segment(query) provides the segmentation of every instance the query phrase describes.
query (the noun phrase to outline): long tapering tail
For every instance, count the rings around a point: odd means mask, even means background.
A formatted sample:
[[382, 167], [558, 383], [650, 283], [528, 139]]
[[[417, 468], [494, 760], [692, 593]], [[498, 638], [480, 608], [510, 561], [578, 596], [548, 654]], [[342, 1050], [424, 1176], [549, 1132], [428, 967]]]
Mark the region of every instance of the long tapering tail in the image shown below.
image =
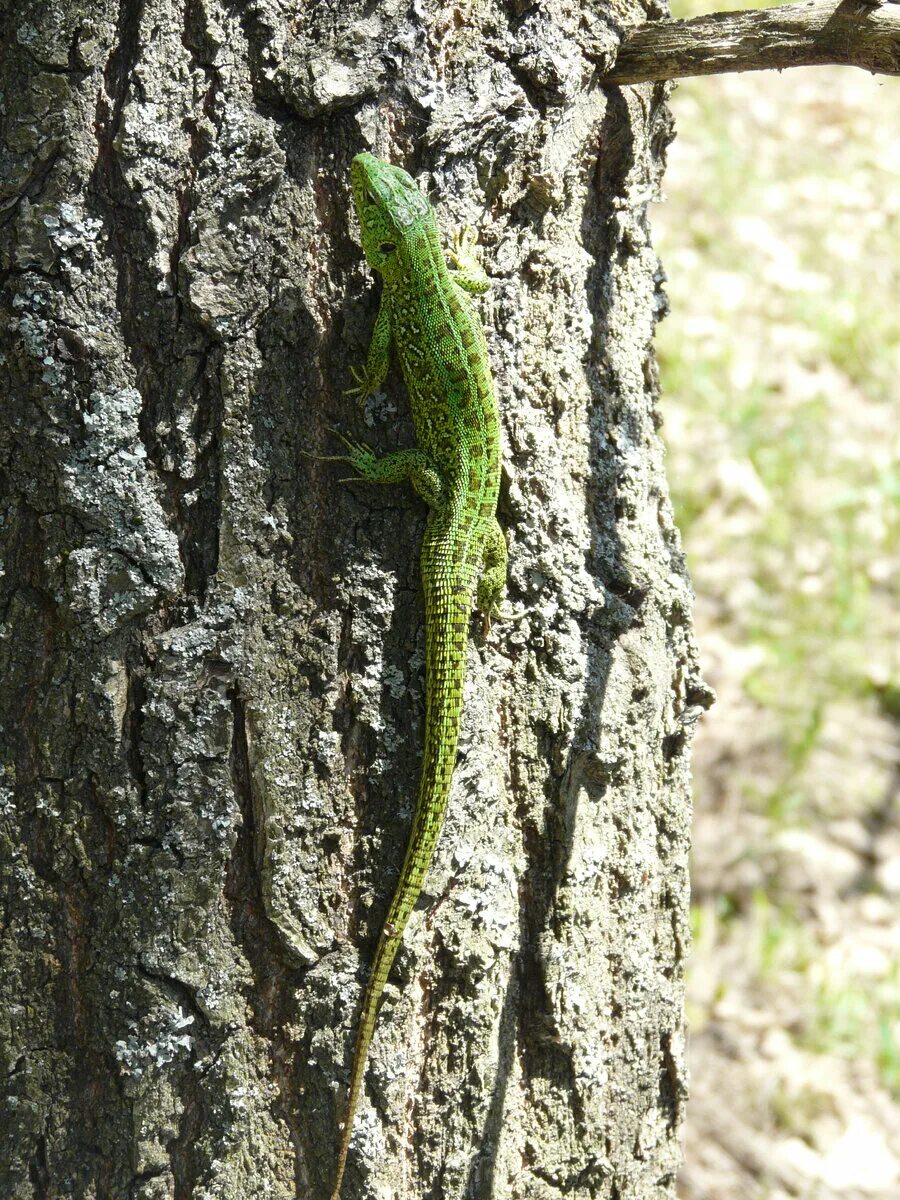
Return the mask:
[[371, 975], [366, 990], [358, 1030], [344, 1121], [332, 1200], [339, 1200], [342, 1181], [347, 1159], [354, 1120], [379, 1004], [388, 975], [400, 941], [401, 934], [389, 935], [384, 929], [379, 940]]
[[472, 603], [472, 584], [427, 568], [428, 546], [422, 548], [426, 599], [426, 699], [425, 746], [419, 794], [403, 867], [381, 935], [363, 1002], [354, 1055], [332, 1200], [340, 1200], [340, 1192], [358, 1102], [377, 1014], [384, 987], [411, 911], [419, 896], [443, 824], [457, 752], [467, 654], [468, 626]]

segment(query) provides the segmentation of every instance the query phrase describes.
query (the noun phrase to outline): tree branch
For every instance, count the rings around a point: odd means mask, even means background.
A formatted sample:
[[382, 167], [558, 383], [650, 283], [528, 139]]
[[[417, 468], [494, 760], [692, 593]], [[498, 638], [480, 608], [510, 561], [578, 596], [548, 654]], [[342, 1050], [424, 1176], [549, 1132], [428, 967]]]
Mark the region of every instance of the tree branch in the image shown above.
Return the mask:
[[630, 84], [688, 76], [811, 65], [834, 64], [854, 65], [875, 73], [900, 75], [900, 3], [858, 0], [810, 0], [773, 9], [717, 13], [688, 20], [670, 20], [651, 22], [625, 31], [613, 69], [603, 77], [603, 83]]

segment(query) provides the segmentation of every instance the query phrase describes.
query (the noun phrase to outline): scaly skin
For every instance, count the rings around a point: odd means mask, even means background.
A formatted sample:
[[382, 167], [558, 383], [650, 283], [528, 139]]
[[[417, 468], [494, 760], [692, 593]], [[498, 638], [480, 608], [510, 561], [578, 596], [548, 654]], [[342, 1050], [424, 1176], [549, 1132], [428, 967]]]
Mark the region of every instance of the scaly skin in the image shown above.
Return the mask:
[[450, 271], [442, 251], [434, 211], [407, 173], [365, 152], [354, 158], [351, 169], [352, 188], [366, 260], [383, 278], [383, 293], [364, 371], [353, 371], [360, 403], [383, 384], [392, 346], [397, 352], [410, 401], [418, 447], [378, 457], [369, 448], [344, 438], [349, 454], [336, 457], [351, 464], [360, 478], [375, 483], [410, 483], [430, 507], [421, 553], [426, 635], [426, 709], [424, 757], [418, 798], [404, 864], [380, 938], [362, 1007], [332, 1200], [338, 1200], [375, 1020], [387, 977], [411, 912], [419, 896], [444, 819], [457, 752], [471, 611], [476, 602], [487, 623], [498, 612], [506, 581], [506, 543], [496, 517], [500, 472], [499, 420], [483, 330], [465, 292], [482, 293], [489, 283], [472, 255], [472, 240], [465, 232], [455, 240], [451, 258], [456, 269]]

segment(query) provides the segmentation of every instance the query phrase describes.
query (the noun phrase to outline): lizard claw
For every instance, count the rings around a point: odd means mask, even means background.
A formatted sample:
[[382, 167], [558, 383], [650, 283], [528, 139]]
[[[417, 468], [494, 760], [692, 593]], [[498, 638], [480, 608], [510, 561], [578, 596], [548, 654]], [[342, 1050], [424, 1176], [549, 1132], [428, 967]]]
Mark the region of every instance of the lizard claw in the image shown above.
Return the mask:
[[361, 479], [366, 479], [377, 460], [377, 456], [370, 446], [365, 443], [349, 437], [335, 427], [328, 427], [328, 432], [339, 439], [347, 450], [346, 454], [327, 456], [316, 456], [326, 458], [330, 461], [346, 462], [359, 473], [357, 476], [340, 478], [337, 482], [343, 483], [352, 482], [357, 482]]
[[466, 266], [471, 266], [473, 262], [477, 262], [476, 248], [477, 244], [477, 233], [471, 225], [463, 225], [454, 231], [448, 257], [452, 266], [457, 269], [464, 270]]
[[489, 286], [489, 281], [476, 250], [477, 244], [477, 234], [473, 228], [467, 225], [455, 231], [447, 256], [451, 277], [457, 285], [470, 294], [479, 295], [485, 292]]
[[493, 608], [485, 612], [482, 619], [482, 634], [485, 638], [490, 632], [494, 622], [501, 624], [520, 622], [527, 614], [527, 609], [517, 614], [508, 609], [502, 611], [497, 605]]
[[356, 397], [356, 402], [360, 408], [364, 407], [370, 396], [374, 393], [375, 389], [365, 367], [361, 369], [351, 365], [349, 369], [355, 384], [343, 390], [343, 395], [352, 395]]
[[326, 462], [346, 462], [360, 472], [360, 475], [341, 479], [336, 482], [356, 482], [360, 478], [365, 476], [364, 466], [374, 461], [376, 457], [373, 450], [368, 445], [347, 436], [337, 428], [328, 426], [325, 431], [341, 440], [349, 453], [330, 455], [320, 454], [304, 450], [299, 451], [303, 457]]
[[328, 432], [340, 439], [349, 452], [351, 457], [343, 456], [337, 456], [343, 461], [352, 461], [352, 456], [373, 456], [375, 452], [365, 443], [361, 442], [349, 437], [335, 427], [328, 427]]

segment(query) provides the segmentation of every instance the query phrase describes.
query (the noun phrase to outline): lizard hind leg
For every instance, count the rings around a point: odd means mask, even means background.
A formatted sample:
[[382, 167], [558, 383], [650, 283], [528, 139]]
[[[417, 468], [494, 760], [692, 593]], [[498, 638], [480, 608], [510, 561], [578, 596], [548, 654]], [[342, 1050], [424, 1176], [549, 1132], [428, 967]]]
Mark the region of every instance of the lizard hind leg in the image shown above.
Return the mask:
[[425, 453], [417, 449], [406, 449], [379, 456], [368, 446], [338, 433], [348, 451], [347, 455], [333, 456], [336, 460], [349, 463], [358, 474], [357, 478], [367, 482], [379, 484], [400, 484], [408, 481], [422, 498], [431, 506], [439, 505], [443, 496], [443, 485], [441, 477]]
[[491, 620], [500, 617], [500, 606], [505, 594], [508, 556], [505, 537], [495, 515], [484, 534], [481, 571], [477, 586], [477, 607], [483, 613], [485, 633], [489, 630]]

